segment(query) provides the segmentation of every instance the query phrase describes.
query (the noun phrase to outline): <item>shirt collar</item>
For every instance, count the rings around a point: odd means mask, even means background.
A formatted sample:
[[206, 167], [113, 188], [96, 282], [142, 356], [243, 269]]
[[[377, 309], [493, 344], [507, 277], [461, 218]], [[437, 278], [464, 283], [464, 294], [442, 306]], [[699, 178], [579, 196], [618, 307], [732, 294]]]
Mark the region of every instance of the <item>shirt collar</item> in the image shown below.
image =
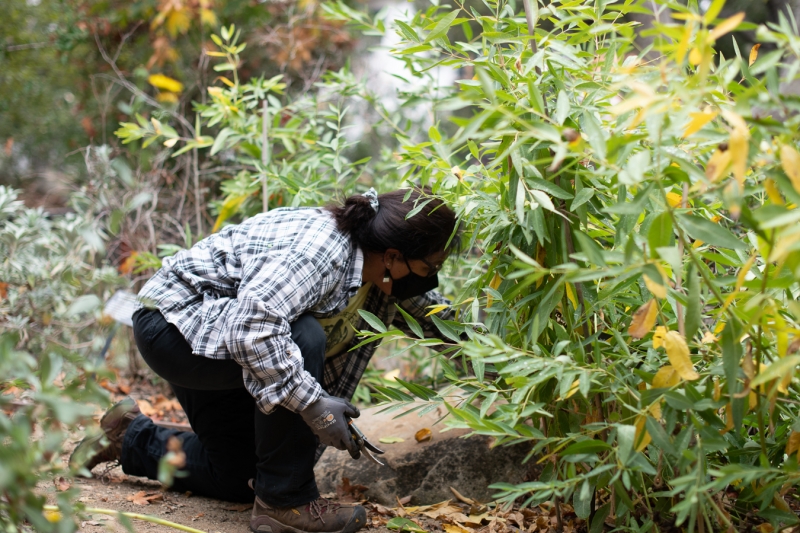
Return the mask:
[[362, 285], [362, 273], [364, 265], [364, 255], [362, 249], [353, 243], [353, 252], [350, 257], [350, 261], [345, 272], [345, 276], [344, 285], [349, 294], [355, 293]]

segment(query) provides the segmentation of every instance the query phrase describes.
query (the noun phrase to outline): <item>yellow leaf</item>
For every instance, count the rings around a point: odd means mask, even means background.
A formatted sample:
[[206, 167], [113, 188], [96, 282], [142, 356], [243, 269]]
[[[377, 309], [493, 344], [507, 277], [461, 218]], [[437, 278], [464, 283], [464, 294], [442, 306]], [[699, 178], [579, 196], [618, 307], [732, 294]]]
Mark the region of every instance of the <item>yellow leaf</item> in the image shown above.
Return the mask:
[[764, 183], [764, 187], [767, 194], [770, 200], [773, 204], [780, 205], [784, 205], [784, 201], [775, 181], [770, 178], [767, 178]]
[[680, 382], [680, 377], [675, 369], [672, 365], [665, 365], [656, 372], [652, 384], [654, 388], [672, 388]]
[[649, 333], [655, 324], [657, 317], [657, 304], [654, 298], [643, 305], [634, 313], [632, 321], [629, 327], [628, 332], [633, 338], [640, 339]]
[[795, 190], [800, 194], [800, 154], [792, 147], [788, 145], [782, 145], [780, 151], [780, 156], [781, 164], [786, 174], [790, 179]]
[[746, 276], [756, 261], [756, 256], [754, 253], [748, 260], [739, 271], [734, 289], [728, 296], [719, 314], [723, 314], [734, 300], [741, 289], [746, 279]]
[[800, 451], [800, 432], [792, 431], [786, 444], [785, 453], [790, 456], [794, 453]]
[[731, 151], [728, 149], [725, 150], [717, 149], [709, 160], [706, 169], [705, 175], [710, 181], [715, 182], [726, 176], [729, 172], [731, 167]]
[[178, 102], [178, 98], [177, 94], [170, 92], [159, 92], [156, 97], [156, 100], [160, 102], [176, 103]]
[[[489, 287], [495, 290], [498, 288], [502, 281], [502, 279], [499, 274], [496, 270], [492, 279], [489, 284]], [[493, 301], [493, 297], [490, 293], [487, 296], [487, 308], [491, 307]]]
[[660, 400], [651, 404], [648, 409], [651, 415], [655, 420], [659, 421], [662, 419], [661, 400]]
[[670, 192], [666, 194], [667, 203], [672, 207], [676, 208], [680, 207], [683, 199], [681, 194]]
[[689, 22], [686, 26], [683, 34], [680, 41], [676, 47], [675, 58], [677, 64], [680, 65], [682, 64], [686, 56], [691, 38], [692, 33], [694, 26], [694, 22]]
[[718, 379], [714, 379], [714, 388], [713, 397], [714, 401], [718, 401], [721, 397], [721, 387]]
[[233, 82], [226, 77], [224, 76], [220, 76], [216, 79], [218, 79], [224, 83], [226, 85], [230, 87], [234, 87], [235, 85]]
[[643, 451], [651, 441], [651, 438], [646, 429], [646, 415], [638, 415], [635, 424], [636, 429], [635, 444], [635, 448], [637, 452]]
[[732, 411], [732, 404], [728, 403], [725, 408], [725, 414], [726, 426], [724, 429], [720, 430], [720, 434], [724, 434], [733, 429], [734, 427]]
[[178, 142], [179, 138], [175, 137], [176, 138], [171, 138], [164, 141], [163, 145], [167, 147], [172, 147]]
[[148, 82], [156, 88], [176, 93], [180, 93], [183, 89], [183, 83], [162, 74], [153, 74], [148, 77]]
[[226, 54], [221, 52], [205, 50], [204, 53], [209, 56], [214, 57], [226, 57]]
[[715, 27], [710, 33], [708, 37], [708, 41], [711, 42], [715, 41], [724, 35], [737, 28], [743, 21], [745, 17], [745, 12], [740, 12], [725, 20]]
[[580, 380], [576, 379], [571, 385], [569, 389], [564, 398], [565, 399], [567, 399], [574, 395], [577, 391], [578, 393]]
[[677, 12], [673, 12], [671, 15], [673, 19], [680, 20], [687, 20], [698, 21], [702, 19], [698, 14], [692, 13], [687, 13], [685, 12], [681, 13]]
[[183, 34], [187, 32], [191, 24], [191, 21], [185, 9], [181, 9], [177, 10], [172, 10], [166, 19], [166, 26], [170, 36], [174, 39], [179, 33]]
[[211, 10], [206, 8], [201, 8], [200, 13], [200, 18], [202, 23], [208, 26], [215, 27], [217, 24], [217, 17], [215, 13]]
[[744, 187], [745, 176], [747, 169], [747, 164], [749, 148], [749, 130], [736, 127], [731, 133], [729, 141], [729, 147], [728, 151], [731, 155], [732, 167], [734, 175], [740, 186]]
[[439, 304], [441, 305], [430, 306], [430, 311], [424, 316], [430, 316], [434, 314], [438, 314], [440, 312], [448, 308], [450, 306], [447, 304]]
[[663, 342], [667, 332], [667, 329], [663, 326], [658, 326], [655, 331], [653, 338], [653, 349], [657, 349], [664, 345]]
[[664, 343], [668, 358], [670, 362], [682, 379], [689, 381], [699, 379], [700, 375], [695, 371], [689, 355], [689, 350], [685, 340], [680, 333], [673, 331], [668, 331], [665, 336]]
[[220, 87], [208, 87], [207, 91], [212, 98], [221, 98], [223, 95], [223, 89]]
[[699, 340], [703, 344], [713, 344], [719, 340], [714, 334], [709, 331], [705, 331], [707, 332], [703, 333], [703, 338]]
[[755, 392], [751, 391], [748, 396], [749, 400], [748, 405], [748, 410], [751, 411], [755, 409], [757, 407], [758, 403], [758, 398]]
[[684, 130], [683, 138], [686, 138], [700, 130], [704, 126], [718, 115], [719, 112], [713, 111], [711, 112], [698, 112], [690, 113], [691, 120]]
[[572, 286], [568, 281], [565, 284], [567, 298], [572, 304], [574, 309], [578, 309], [578, 303]]
[[761, 44], [762, 43], [757, 43], [751, 48], [749, 56], [749, 66], [752, 66], [754, 64], [758, 57], [758, 52], [760, 48]]
[[225, 221], [235, 214], [238, 209], [244, 201], [249, 195], [242, 195], [240, 196], [229, 196], [224, 202], [221, 208], [218, 216], [212, 229], [212, 233], [217, 232]]
[[697, 66], [701, 63], [703, 59], [703, 55], [697, 47], [693, 47], [689, 54], [689, 61], [693, 66]]
[[465, 528], [455, 524], [443, 524], [442, 526], [445, 532], [446, 533], [473, 533], [473, 530]]
[[664, 283], [663, 277], [661, 280], [655, 281], [650, 278], [644, 273], [643, 278], [646, 286], [649, 291], [655, 296], [660, 299], [666, 298], [667, 293], [667, 289]]

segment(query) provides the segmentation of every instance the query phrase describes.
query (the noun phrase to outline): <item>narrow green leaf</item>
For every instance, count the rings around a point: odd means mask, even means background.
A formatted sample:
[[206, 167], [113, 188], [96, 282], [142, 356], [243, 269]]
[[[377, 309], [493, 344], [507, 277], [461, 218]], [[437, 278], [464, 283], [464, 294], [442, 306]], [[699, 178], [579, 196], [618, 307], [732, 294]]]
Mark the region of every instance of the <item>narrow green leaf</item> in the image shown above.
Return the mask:
[[687, 281], [688, 303], [686, 308], [685, 325], [685, 333], [687, 341], [692, 339], [699, 330], [701, 325], [702, 306], [701, 299], [701, 291], [700, 278], [696, 271], [694, 264], [691, 264], [687, 274]]
[[747, 244], [735, 236], [726, 228], [709, 220], [693, 215], [683, 213], [678, 215], [678, 220], [685, 231], [693, 238], [717, 247], [739, 250], [748, 250]]
[[445, 15], [436, 25], [433, 30], [429, 33], [424, 42], [427, 43], [445, 35], [456, 18], [460, 10], [456, 9]]
[[359, 313], [362, 318], [371, 326], [377, 331], [381, 333], [386, 333], [387, 329], [380, 319], [373, 314], [369, 312], [359, 308]]

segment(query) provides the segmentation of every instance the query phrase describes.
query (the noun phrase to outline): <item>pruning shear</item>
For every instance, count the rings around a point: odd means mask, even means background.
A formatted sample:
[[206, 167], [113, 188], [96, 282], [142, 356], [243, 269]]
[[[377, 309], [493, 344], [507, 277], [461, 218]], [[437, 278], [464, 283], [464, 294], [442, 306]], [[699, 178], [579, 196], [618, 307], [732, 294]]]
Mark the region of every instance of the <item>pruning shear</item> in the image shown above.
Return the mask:
[[367, 437], [359, 430], [352, 420], [348, 418], [348, 427], [352, 437], [363, 454], [373, 462], [380, 466], [384, 466], [384, 464], [375, 457], [373, 453], [382, 455], [386, 452], [378, 448], [368, 441]]

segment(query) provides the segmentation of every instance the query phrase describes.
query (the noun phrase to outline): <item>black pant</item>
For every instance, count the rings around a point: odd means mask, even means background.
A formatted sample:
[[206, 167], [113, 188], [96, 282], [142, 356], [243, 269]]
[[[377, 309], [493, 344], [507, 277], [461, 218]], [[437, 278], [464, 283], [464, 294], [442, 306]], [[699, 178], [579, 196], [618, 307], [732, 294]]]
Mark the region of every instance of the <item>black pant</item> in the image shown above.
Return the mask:
[[[139, 350], [147, 364], [170, 385], [187, 415], [194, 433], [184, 432], [158, 427], [147, 417], [141, 415], [132, 422], [126, 432], [122, 448], [121, 465], [126, 474], [157, 479], [159, 459], [166, 453], [166, 442], [173, 434], [181, 440], [186, 457], [187, 477], [175, 479], [173, 489], [230, 501], [252, 502], [253, 494], [247, 483], [250, 478], [256, 478], [256, 494], [267, 503], [278, 507], [299, 506], [319, 497], [313, 471], [317, 439], [299, 415], [279, 406], [268, 416], [257, 408], [253, 398], [244, 387], [242, 367], [232, 360], [215, 360], [192, 354], [191, 347], [174, 325], [168, 323], [159, 311], [141, 309], [133, 315], [134, 336]], [[321, 383], [324, 363], [325, 331], [311, 315], [303, 315], [291, 324], [292, 338], [303, 354], [305, 369]]]

